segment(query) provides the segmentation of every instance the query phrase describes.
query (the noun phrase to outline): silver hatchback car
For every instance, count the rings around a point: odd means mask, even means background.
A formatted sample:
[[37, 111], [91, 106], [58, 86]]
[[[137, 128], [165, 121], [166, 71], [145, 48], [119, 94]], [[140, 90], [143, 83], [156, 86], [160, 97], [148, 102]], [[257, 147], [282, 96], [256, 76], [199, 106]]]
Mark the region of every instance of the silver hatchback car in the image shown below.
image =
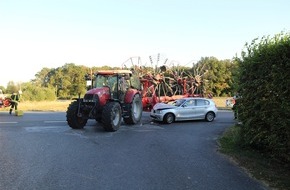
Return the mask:
[[167, 103], [159, 103], [155, 104], [155, 105], [151, 111], [150, 115], [153, 119], [158, 121], [162, 121], [165, 123], [169, 124], [175, 121], [193, 120], [197, 120], [204, 119], [209, 122], [213, 121], [217, 115], [218, 110], [213, 100], [205, 98], [201, 98], [189, 97], [190, 98], [185, 98], [179, 99], [175, 101]]

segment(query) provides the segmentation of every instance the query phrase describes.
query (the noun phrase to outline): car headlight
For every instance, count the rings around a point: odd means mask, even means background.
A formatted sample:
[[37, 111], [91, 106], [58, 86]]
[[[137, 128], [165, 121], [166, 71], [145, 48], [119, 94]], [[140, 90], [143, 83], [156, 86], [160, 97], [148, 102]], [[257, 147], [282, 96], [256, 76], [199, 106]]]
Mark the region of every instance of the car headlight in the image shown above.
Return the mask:
[[156, 112], [155, 110], [156, 114], [161, 114], [162, 112], [162, 110], [156, 110]]

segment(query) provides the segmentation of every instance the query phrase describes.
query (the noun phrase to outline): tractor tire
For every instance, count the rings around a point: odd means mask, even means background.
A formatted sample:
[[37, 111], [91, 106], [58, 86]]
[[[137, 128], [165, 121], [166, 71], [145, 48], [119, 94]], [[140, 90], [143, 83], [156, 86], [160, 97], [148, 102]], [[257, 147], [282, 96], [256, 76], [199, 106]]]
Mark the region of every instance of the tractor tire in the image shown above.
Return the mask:
[[102, 121], [101, 118], [96, 118], [95, 121], [99, 123], [103, 122]]
[[102, 122], [105, 130], [108, 131], [113, 132], [118, 130], [120, 126], [122, 117], [121, 116], [121, 107], [119, 103], [117, 102], [108, 102], [105, 106], [102, 113]]
[[124, 122], [127, 124], [135, 124], [139, 122], [140, 122], [142, 114], [142, 110], [143, 110], [142, 106], [142, 102], [141, 98], [139, 94], [135, 94], [135, 96], [133, 98], [131, 106], [131, 110], [129, 110], [129, 117], [127, 118], [123, 118]]
[[68, 108], [66, 113], [67, 121], [68, 124], [71, 128], [76, 129], [83, 129], [87, 122], [87, 119], [83, 119], [82, 117], [78, 117], [77, 115], [78, 111], [78, 107], [79, 105], [78, 101], [75, 101], [71, 103]]

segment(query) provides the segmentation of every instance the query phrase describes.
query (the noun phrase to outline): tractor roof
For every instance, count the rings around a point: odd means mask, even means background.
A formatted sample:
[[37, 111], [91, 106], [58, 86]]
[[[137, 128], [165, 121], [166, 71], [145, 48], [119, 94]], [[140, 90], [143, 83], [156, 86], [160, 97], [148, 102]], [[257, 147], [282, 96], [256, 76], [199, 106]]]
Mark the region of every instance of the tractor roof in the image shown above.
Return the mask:
[[96, 74], [102, 74], [106, 75], [115, 74], [132, 74], [132, 71], [128, 70], [99, 70], [101, 71], [97, 71]]

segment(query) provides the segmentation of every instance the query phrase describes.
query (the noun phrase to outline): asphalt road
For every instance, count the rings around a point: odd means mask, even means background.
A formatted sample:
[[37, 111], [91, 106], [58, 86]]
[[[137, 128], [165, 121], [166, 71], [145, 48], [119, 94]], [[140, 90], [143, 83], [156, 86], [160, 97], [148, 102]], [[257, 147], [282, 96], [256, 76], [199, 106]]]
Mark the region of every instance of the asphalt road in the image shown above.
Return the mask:
[[21, 117], [14, 116], [4, 112], [0, 112], [0, 190], [30, 190], [34, 189], [39, 190], [57, 190], [62, 189], [73, 190], [88, 189], [97, 190], [101, 189], [132, 190], [183, 190], [187, 189], [226, 190], [236, 190], [267, 189], [263, 185], [252, 179], [240, 168], [233, 163], [225, 156], [217, 151], [217, 139], [226, 128], [234, 124], [233, 113], [226, 111], [220, 111], [218, 118], [212, 123], [201, 121], [179, 122], [168, 125], [152, 122], [148, 113], [143, 113], [141, 124], [130, 126], [123, 124], [117, 132], [105, 132], [101, 125], [91, 119], [84, 130], [72, 130], [66, 123], [65, 112], [27, 112]]

